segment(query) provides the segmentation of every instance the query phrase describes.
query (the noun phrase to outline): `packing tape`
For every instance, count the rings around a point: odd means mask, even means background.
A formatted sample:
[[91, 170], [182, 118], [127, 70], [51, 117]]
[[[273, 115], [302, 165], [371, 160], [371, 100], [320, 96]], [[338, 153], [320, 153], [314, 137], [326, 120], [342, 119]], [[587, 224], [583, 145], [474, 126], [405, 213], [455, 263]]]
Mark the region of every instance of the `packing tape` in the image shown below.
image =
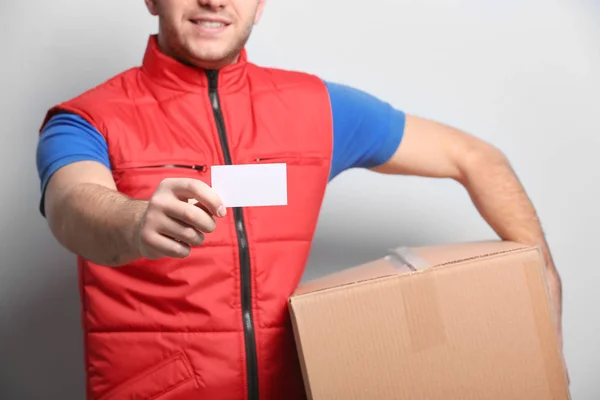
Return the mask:
[[408, 247], [400, 247], [393, 249], [389, 250], [388, 258], [396, 268], [403, 269], [409, 268], [412, 271], [421, 271], [429, 268], [430, 264], [425, 260]]
[[401, 292], [406, 320], [406, 325], [410, 334], [411, 350], [414, 352], [421, 352], [445, 344], [447, 340], [446, 331], [439, 295], [436, 284], [435, 274], [426, 273], [413, 275], [402, 285]]
[[[412, 352], [419, 352], [445, 344], [447, 340], [442, 312], [434, 274], [416, 274], [403, 283], [401, 291], [405, 317], [411, 343], [410, 347]], [[409, 248], [405, 247], [401, 247], [390, 250], [387, 258], [399, 271], [413, 272], [422, 271], [432, 267], [429, 263]]]
[[399, 257], [395, 254], [388, 254], [385, 258], [394, 268], [400, 272], [407, 273], [411, 272], [414, 270], [412, 268]]

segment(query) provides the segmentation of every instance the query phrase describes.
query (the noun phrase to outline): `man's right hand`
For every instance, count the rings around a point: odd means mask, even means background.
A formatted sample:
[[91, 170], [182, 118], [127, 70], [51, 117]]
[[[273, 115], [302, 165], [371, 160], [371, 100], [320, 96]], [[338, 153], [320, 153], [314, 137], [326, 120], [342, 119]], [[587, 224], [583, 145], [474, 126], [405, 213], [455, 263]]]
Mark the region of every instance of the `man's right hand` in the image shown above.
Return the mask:
[[[226, 210], [219, 197], [213, 189], [202, 181], [185, 178], [169, 178], [162, 181], [153, 194], [141, 219], [136, 236], [140, 253], [143, 257], [154, 260], [165, 257], [184, 258], [190, 254], [191, 247], [201, 245], [204, 240], [204, 234], [213, 232], [216, 227], [215, 217], [223, 218], [226, 214]], [[196, 200], [196, 204], [189, 203], [189, 199]]]

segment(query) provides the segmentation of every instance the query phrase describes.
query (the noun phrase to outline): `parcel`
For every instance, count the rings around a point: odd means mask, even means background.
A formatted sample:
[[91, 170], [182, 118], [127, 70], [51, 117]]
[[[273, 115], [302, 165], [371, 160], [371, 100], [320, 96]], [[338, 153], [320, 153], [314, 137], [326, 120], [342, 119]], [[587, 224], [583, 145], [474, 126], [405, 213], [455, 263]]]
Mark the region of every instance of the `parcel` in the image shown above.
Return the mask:
[[568, 384], [554, 324], [546, 281], [542, 254], [538, 248], [505, 241], [492, 241], [410, 248], [397, 248], [376, 260], [301, 284], [289, 300], [289, 307], [308, 398], [314, 400], [387, 400], [392, 399], [425, 400], [569, 400]]

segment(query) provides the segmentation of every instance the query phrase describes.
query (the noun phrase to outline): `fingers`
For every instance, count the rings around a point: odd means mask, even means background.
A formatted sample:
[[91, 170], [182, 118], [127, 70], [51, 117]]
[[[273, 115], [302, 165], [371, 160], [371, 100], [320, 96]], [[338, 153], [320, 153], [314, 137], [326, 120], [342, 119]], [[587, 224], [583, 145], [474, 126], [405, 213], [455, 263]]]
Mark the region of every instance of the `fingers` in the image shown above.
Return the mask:
[[163, 181], [180, 200], [195, 199], [199, 204], [203, 206], [213, 215], [219, 217], [224, 217], [226, 214], [226, 209], [216, 192], [209, 186], [205, 183], [199, 180], [184, 178], [176, 178]]
[[204, 234], [198, 230], [188, 225], [186, 225], [179, 221], [169, 218], [165, 218], [160, 225], [158, 232], [163, 235], [192, 246], [200, 246], [204, 241]]
[[[141, 253], [146, 257], [152, 259], [158, 259], [165, 257], [183, 258], [190, 254], [192, 246], [199, 246], [204, 242], [205, 234], [213, 232], [216, 228], [215, 216], [221, 217], [225, 216], [225, 209], [219, 197], [210, 186], [199, 180], [183, 178], [169, 178], [162, 181], [150, 200], [149, 204], [139, 231], [139, 245]], [[189, 199], [195, 199], [197, 204], [189, 204]]]
[[191, 247], [184, 243], [179, 242], [163, 235], [155, 231], [148, 231], [143, 239], [144, 245], [144, 251], [141, 252], [146, 258], [156, 260], [164, 257], [181, 258], [187, 257], [191, 251]]
[[216, 222], [214, 218], [203, 209], [188, 203], [180, 201], [174, 201], [167, 204], [164, 209], [164, 212], [168, 217], [173, 218], [188, 226], [192, 227], [197, 230], [202, 232], [209, 233], [213, 232], [216, 228]]

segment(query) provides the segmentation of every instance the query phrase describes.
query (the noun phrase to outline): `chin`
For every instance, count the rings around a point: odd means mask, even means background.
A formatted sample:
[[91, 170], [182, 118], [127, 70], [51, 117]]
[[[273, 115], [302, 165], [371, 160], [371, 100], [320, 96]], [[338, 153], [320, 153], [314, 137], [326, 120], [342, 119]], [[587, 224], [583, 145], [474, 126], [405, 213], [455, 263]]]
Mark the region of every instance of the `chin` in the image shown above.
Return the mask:
[[192, 53], [195, 59], [200, 60], [206, 61], [215, 62], [226, 59], [227, 57], [227, 52], [221, 51], [211, 51], [204, 50], [200, 51], [196, 51]]
[[205, 48], [201, 49], [196, 49], [190, 52], [192, 57], [196, 61], [195, 63], [201, 66], [209, 65], [213, 68], [217, 68], [225, 65], [232, 62], [232, 59], [236, 57], [227, 49], [218, 49]]

